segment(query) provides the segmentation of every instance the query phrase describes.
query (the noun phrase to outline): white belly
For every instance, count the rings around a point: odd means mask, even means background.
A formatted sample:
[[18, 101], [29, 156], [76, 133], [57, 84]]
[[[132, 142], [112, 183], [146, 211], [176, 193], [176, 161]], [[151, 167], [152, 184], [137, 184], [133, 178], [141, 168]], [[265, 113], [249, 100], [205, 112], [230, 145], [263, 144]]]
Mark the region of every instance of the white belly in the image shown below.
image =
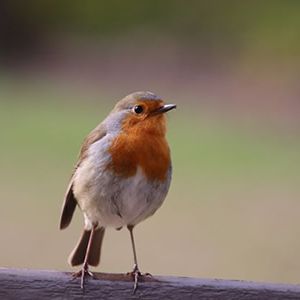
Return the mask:
[[97, 223], [104, 227], [113, 227], [118, 228], [127, 225], [135, 225], [153, 214], [161, 205], [165, 198], [169, 188], [171, 176], [171, 167], [168, 173], [167, 180], [163, 182], [157, 181], [149, 181], [139, 166], [136, 173], [133, 177], [124, 178], [113, 175], [112, 171], [105, 169], [109, 160], [109, 154], [105, 150], [99, 158], [99, 145], [94, 147], [96, 151], [91, 150], [91, 154], [77, 170], [74, 177], [74, 193], [80, 207], [84, 214], [85, 218], [86, 228], [91, 228], [92, 224]]

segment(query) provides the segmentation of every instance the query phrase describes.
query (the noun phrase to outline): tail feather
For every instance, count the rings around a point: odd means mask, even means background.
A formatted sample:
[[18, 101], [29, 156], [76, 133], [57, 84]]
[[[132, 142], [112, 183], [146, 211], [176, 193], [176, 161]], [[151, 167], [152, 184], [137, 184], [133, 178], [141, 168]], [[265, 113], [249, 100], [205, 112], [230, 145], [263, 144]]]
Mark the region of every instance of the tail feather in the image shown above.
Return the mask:
[[[84, 230], [77, 244], [74, 249], [71, 253], [69, 257], [68, 261], [71, 266], [75, 266], [83, 264], [84, 262], [85, 257], [90, 237], [91, 233], [91, 230]], [[99, 264], [100, 260], [101, 248], [105, 230], [103, 227], [99, 227], [101, 228], [95, 230], [91, 244], [90, 250], [88, 258], [88, 265], [95, 266]]]

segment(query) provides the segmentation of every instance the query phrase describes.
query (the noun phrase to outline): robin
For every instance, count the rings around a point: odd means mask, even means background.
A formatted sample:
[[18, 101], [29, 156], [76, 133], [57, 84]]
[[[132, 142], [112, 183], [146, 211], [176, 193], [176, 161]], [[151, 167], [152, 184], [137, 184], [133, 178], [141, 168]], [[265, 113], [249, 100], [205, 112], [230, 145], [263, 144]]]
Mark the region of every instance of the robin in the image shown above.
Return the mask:
[[81, 288], [83, 288], [85, 276], [93, 274], [89, 271], [89, 266], [97, 266], [100, 261], [101, 246], [106, 228], [111, 227], [120, 230], [124, 225], [129, 229], [134, 259], [134, 267], [131, 273], [134, 281], [134, 292], [136, 291], [141, 274], [138, 265], [133, 232], [133, 228], [139, 223], [154, 214], [162, 204], [168, 192], [171, 180], [172, 168], [169, 147], [165, 137], [166, 131], [166, 119], [164, 113], [177, 107], [173, 104], [165, 104], [161, 98], [150, 92], [136, 92], [127, 96], [116, 104], [114, 108], [104, 121], [88, 134], [82, 145], [79, 158], [67, 189], [63, 204], [60, 222], [60, 229], [66, 228], [70, 223], [77, 204], [84, 216], [84, 229], [76, 246], [70, 255], [68, 261], [71, 266], [83, 265], [81, 270], [73, 275], [81, 278]]

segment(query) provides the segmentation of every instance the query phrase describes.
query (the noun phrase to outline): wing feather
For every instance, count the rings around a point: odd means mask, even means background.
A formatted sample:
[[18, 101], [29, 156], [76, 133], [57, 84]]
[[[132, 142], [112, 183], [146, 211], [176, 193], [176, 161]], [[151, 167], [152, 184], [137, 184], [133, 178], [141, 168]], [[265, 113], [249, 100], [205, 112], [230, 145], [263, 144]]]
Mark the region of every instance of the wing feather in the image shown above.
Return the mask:
[[106, 131], [104, 126], [102, 123], [97, 127], [88, 135], [84, 141], [80, 151], [79, 158], [74, 171], [71, 179], [64, 199], [61, 216], [60, 221], [60, 229], [66, 228], [70, 223], [77, 205], [77, 201], [73, 192], [74, 180], [74, 176], [80, 164], [87, 158], [89, 146], [101, 139], [106, 135]]

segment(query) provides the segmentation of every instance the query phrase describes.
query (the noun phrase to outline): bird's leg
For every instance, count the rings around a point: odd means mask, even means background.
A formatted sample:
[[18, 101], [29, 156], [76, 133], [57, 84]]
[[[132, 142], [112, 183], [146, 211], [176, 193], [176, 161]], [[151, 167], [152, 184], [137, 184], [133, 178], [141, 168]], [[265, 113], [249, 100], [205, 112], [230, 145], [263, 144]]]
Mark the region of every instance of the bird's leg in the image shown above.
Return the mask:
[[84, 261], [81, 270], [73, 274], [73, 277], [81, 277], [81, 287], [83, 290], [84, 286], [84, 280], [87, 275], [91, 277], [94, 277], [93, 273], [89, 271], [89, 269], [88, 260], [92, 242], [93, 240], [94, 233], [97, 226], [98, 225], [94, 225], [92, 228], [87, 247]]
[[133, 249], [134, 263], [133, 271], [130, 273], [133, 278], [134, 282], [134, 286], [133, 293], [135, 293], [138, 287], [138, 282], [140, 277], [141, 279], [142, 275], [141, 272], [139, 270], [138, 266], [136, 250], [135, 245], [133, 233], [133, 225], [128, 225], [127, 227], [130, 233], [132, 248]]

